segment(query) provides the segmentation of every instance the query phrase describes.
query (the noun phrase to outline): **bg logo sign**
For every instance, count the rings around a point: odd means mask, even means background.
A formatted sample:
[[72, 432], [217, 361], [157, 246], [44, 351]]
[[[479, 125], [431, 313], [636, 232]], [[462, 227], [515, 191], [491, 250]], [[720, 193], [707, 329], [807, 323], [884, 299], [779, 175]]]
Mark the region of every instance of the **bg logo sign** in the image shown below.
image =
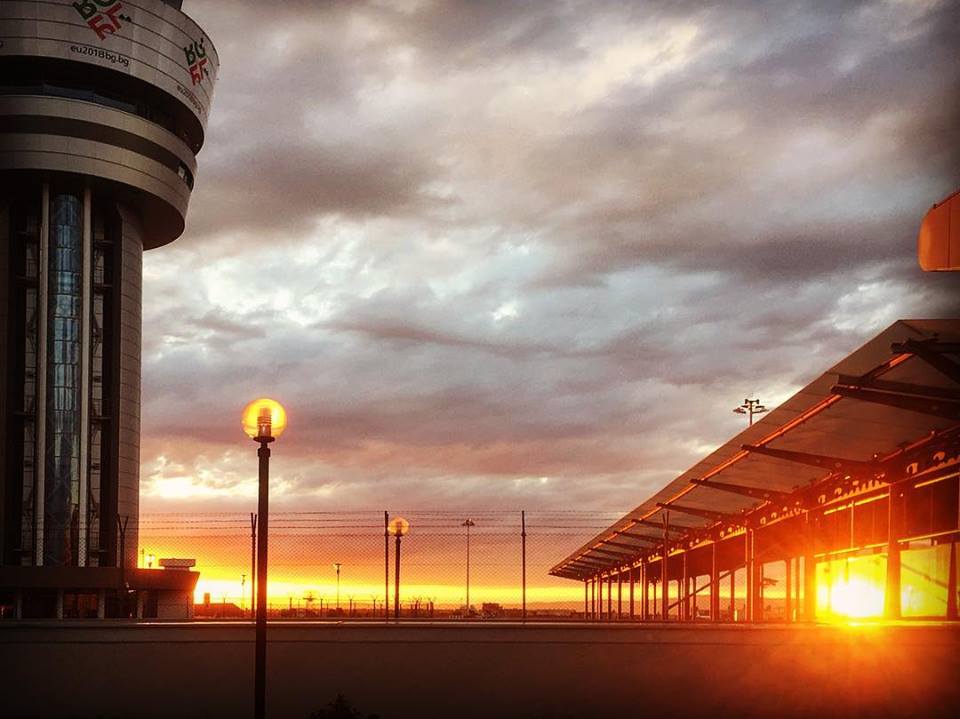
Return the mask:
[[204, 46], [204, 40], [202, 37], [199, 41], [195, 41], [183, 48], [187, 65], [190, 72], [192, 84], [195, 86], [203, 81], [203, 79], [210, 74], [206, 67], [208, 61]]
[[129, 16], [121, 14], [122, 3], [116, 0], [82, 0], [74, 2], [73, 6], [81, 17], [96, 34], [101, 41], [108, 35], [116, 33], [121, 27], [121, 21], [128, 22], [132, 21]]

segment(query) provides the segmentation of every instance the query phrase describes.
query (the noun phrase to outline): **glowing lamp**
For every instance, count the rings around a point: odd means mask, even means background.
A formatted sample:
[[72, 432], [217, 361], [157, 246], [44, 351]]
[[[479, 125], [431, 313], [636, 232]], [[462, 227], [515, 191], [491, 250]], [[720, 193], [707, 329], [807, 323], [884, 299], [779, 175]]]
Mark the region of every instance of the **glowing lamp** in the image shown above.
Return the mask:
[[409, 522], [405, 519], [401, 517], [396, 517], [390, 521], [388, 530], [390, 534], [397, 537], [401, 537], [408, 533], [409, 529]]
[[253, 439], [259, 441], [276, 439], [283, 433], [287, 424], [287, 418], [286, 411], [280, 403], [272, 399], [262, 398], [249, 403], [242, 412], [242, 424], [244, 432]]

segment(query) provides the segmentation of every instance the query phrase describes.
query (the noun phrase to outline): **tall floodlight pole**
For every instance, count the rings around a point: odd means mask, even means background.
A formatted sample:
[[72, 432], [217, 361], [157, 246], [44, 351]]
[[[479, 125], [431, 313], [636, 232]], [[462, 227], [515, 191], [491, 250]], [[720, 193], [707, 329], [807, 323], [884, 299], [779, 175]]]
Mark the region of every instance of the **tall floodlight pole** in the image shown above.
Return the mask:
[[753, 422], [753, 418], [755, 414], [761, 414], [770, 410], [762, 404], [759, 399], [752, 399], [746, 398], [743, 404], [733, 409], [732, 412], [740, 414], [747, 414], [749, 418], [749, 422], [748, 426], [752, 426]]
[[468, 518], [460, 525], [466, 528], [466, 612], [466, 616], [470, 617], [470, 531], [471, 527], [475, 526], [475, 522]]
[[395, 570], [394, 603], [394, 618], [398, 621], [400, 617], [400, 595], [401, 539], [409, 530], [409, 522], [401, 517], [396, 517], [389, 522], [389, 533], [395, 537]]
[[243, 411], [242, 424], [245, 433], [258, 443], [259, 474], [257, 553], [257, 588], [255, 650], [254, 719], [264, 719], [265, 713], [267, 586], [268, 572], [267, 559], [270, 445], [284, 430], [287, 423], [285, 410], [277, 401], [264, 398], [250, 403]]
[[334, 565], [336, 572], [336, 608], [338, 615], [340, 610], [340, 580], [341, 568], [342, 564], [340, 562], [336, 562]]

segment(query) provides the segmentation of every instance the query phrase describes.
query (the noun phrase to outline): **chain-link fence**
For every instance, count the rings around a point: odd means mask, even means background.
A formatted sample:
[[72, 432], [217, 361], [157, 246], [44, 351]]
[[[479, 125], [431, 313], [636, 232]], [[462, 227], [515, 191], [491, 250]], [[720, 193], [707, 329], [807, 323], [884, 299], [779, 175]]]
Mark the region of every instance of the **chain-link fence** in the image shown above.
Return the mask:
[[[400, 619], [450, 619], [583, 618], [583, 584], [550, 576], [549, 567], [621, 516], [619, 512], [538, 511], [485, 511], [473, 513], [419, 511], [309, 512], [275, 512], [269, 516], [268, 601], [270, 618], [312, 618], [393, 619], [399, 610]], [[139, 567], [156, 567], [166, 558], [195, 558], [199, 578], [195, 594], [195, 618], [250, 618], [255, 594], [255, 545], [259, 522], [256, 515], [235, 513], [176, 514], [146, 514], [138, 521]], [[401, 516], [409, 522], [409, 529], [399, 542], [386, 526]]]

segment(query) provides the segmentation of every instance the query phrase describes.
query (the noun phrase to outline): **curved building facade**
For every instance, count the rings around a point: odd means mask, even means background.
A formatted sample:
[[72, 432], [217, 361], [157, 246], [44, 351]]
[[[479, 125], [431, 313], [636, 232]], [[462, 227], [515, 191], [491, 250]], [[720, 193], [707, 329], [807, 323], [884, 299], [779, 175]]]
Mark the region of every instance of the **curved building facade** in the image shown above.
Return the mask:
[[218, 67], [217, 53], [210, 39], [180, 8], [180, 2], [156, 0], [3, 0], [0, 4], [0, 404], [0, 435], [4, 446], [0, 466], [0, 588], [41, 583], [64, 584], [44, 577], [72, 578], [73, 584], [109, 584], [136, 566], [139, 469], [142, 253], [175, 240], [183, 230]]

